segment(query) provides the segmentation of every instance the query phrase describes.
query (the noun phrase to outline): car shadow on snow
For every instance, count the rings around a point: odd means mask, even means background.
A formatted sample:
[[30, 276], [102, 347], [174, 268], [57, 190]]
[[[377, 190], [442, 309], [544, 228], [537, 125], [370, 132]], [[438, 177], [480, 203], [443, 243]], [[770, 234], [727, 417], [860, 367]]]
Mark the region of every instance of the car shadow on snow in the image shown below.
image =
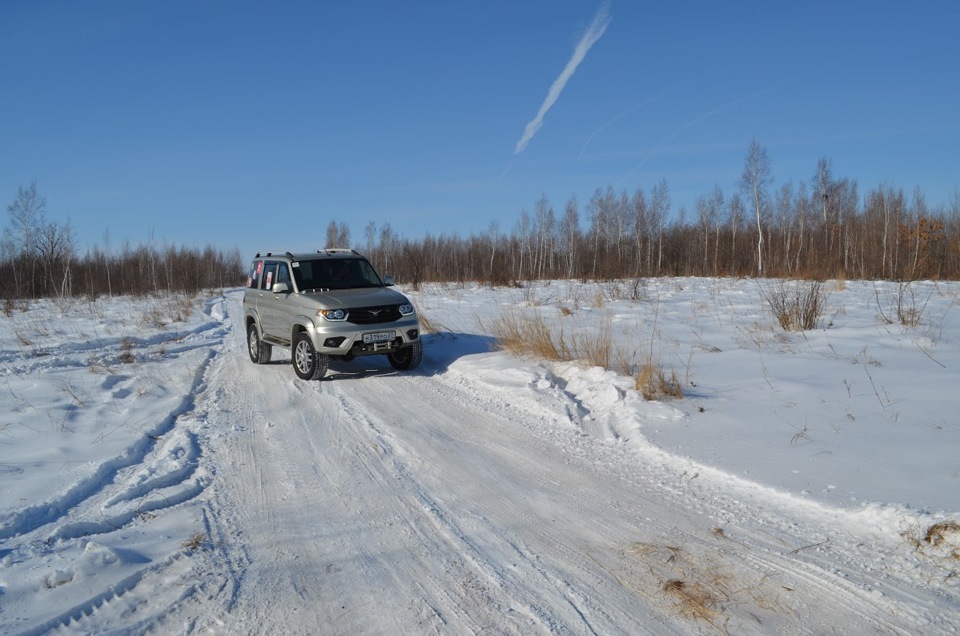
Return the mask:
[[[436, 375], [444, 373], [454, 362], [463, 357], [490, 352], [495, 349], [495, 339], [489, 336], [462, 333], [443, 332], [432, 334], [426, 334], [422, 337], [424, 346], [423, 362], [413, 371], [398, 371], [392, 367], [386, 357], [382, 355], [361, 356], [348, 361], [340, 358], [332, 358], [329, 364], [328, 371], [321, 381], [331, 381], [355, 379], [371, 376], [385, 376], [397, 374], [410, 375]], [[267, 365], [290, 365], [290, 359], [286, 352], [279, 354], [275, 348], [275, 358]]]
[[490, 352], [495, 346], [495, 339], [488, 336], [460, 333], [443, 332], [431, 334], [426, 334], [422, 337], [424, 347], [423, 362], [413, 371], [398, 371], [392, 367], [385, 356], [377, 355], [357, 357], [349, 361], [333, 358], [330, 363], [328, 374], [323, 380], [343, 380], [374, 375], [390, 375], [394, 374], [415, 375], [437, 375], [446, 372], [452, 363], [463, 357]]

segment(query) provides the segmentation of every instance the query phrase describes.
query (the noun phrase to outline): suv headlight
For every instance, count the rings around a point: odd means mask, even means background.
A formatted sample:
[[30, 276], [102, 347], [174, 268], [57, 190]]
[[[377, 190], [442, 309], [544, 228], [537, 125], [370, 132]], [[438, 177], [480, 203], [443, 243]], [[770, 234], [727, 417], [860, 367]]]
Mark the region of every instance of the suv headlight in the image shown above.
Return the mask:
[[344, 309], [321, 309], [317, 311], [317, 315], [329, 321], [345, 321], [348, 316], [348, 311]]
[[415, 312], [413, 305], [409, 303], [399, 305], [399, 312], [404, 316], [408, 316], [414, 314]]

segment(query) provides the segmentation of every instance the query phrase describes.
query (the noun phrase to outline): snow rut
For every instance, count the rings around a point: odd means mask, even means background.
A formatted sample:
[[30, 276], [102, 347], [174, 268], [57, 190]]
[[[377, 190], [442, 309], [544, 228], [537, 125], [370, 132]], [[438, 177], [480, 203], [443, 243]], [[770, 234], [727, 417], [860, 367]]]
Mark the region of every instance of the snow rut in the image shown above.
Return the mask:
[[[155, 582], [187, 576], [192, 568], [186, 547], [168, 553], [156, 552], [138, 539], [148, 531], [179, 532], [186, 540], [190, 535], [190, 515], [177, 509], [198, 497], [210, 483], [211, 476], [202, 465], [202, 448], [196, 431], [203, 426], [204, 415], [196, 413], [198, 397], [206, 388], [204, 377], [230, 329], [222, 321], [227, 316], [222, 297], [208, 300], [200, 324], [194, 329], [166, 332], [152, 338], [122, 340], [131, 362], [119, 364], [120, 339], [105, 338], [68, 345], [54, 357], [39, 356], [32, 349], [21, 362], [10, 358], [10, 352], [2, 352], [8, 369], [16, 369], [17, 381], [29, 382], [37, 389], [24, 399], [24, 416], [45, 408], [50, 412], [60, 409], [64, 393], [73, 402], [63, 425], [68, 433], [74, 425], [78, 435], [106, 413], [128, 422], [115, 429], [103, 428], [89, 439], [91, 444], [112, 444], [117, 450], [111, 458], [76, 470], [78, 477], [52, 499], [9, 512], [0, 521], [0, 539], [4, 540], [4, 565], [17, 584], [3, 588], [9, 606], [2, 617], [23, 634], [84, 630], [84, 621], [96, 614], [98, 621], [115, 614], [120, 625], [132, 607], [154, 608], [149, 623], [192, 592], [189, 586], [166, 590], [160, 594], [139, 591], [143, 581]], [[16, 601], [19, 594], [44, 594], [53, 614], [35, 625], [18, 618]], [[46, 572], [19, 572], [20, 565], [48, 563]], [[167, 371], [172, 364], [178, 367], [177, 376], [189, 378], [184, 385]], [[48, 385], [67, 387], [53, 392]]]

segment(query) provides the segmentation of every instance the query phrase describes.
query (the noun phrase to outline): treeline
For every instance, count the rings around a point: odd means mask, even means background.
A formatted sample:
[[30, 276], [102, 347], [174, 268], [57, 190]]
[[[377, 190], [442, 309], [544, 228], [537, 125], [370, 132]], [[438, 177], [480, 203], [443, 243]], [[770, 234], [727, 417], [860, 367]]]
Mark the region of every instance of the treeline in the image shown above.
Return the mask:
[[46, 220], [46, 200], [40, 195], [35, 182], [26, 188], [19, 188], [16, 199], [8, 207], [10, 221], [3, 233], [0, 266], [0, 296], [5, 301], [30, 298], [117, 295], [143, 295], [164, 291], [195, 293], [205, 289], [232, 287], [243, 283], [245, 267], [238, 249], [226, 253], [209, 245], [203, 248], [145, 245], [132, 246], [126, 241], [117, 252], [96, 248], [82, 255], [77, 253], [71, 224]]
[[[559, 209], [543, 195], [530, 211], [523, 209], [511, 231], [503, 232], [495, 222], [487, 232], [468, 236], [428, 233], [413, 239], [399, 235], [388, 225], [367, 224], [362, 241], [351, 242], [348, 224], [331, 220], [326, 230], [326, 246], [352, 246], [367, 255], [381, 273], [396, 275], [398, 282], [418, 285], [424, 282], [474, 281], [492, 285], [508, 285], [536, 279], [612, 279], [665, 276], [884, 279], [893, 280], [960, 279], [960, 190], [947, 205], [930, 206], [919, 188], [908, 194], [893, 185], [881, 185], [861, 194], [855, 180], [833, 176], [830, 159], [820, 158], [810, 181], [774, 186], [770, 161], [764, 147], [754, 141], [750, 143], [737, 189], [729, 194], [718, 186], [695, 199], [692, 209], [682, 206], [674, 212], [667, 180], [631, 192], [597, 189], [586, 203], [572, 197]], [[50, 296], [151, 293], [164, 290], [192, 292], [243, 285], [247, 255], [215, 249], [124, 244], [118, 252], [97, 248], [77, 256], [70, 226], [45, 220], [45, 202], [34, 185], [21, 189], [9, 208], [10, 222], [3, 235], [3, 257], [0, 263], [0, 291], [5, 299]]]
[[[427, 235], [414, 241], [397, 237], [389, 226], [367, 225], [364, 250], [380, 270], [397, 274], [398, 279], [415, 285], [426, 281], [480, 281], [498, 286], [533, 279], [612, 279], [633, 277], [686, 276], [803, 278], [822, 280], [832, 278], [909, 280], [924, 279], [960, 279], [960, 191], [948, 206], [929, 207], [919, 188], [909, 194], [891, 185], [881, 185], [861, 195], [854, 180], [834, 177], [829, 159], [821, 158], [810, 182], [786, 183], [774, 189], [766, 150], [753, 141], [747, 155], [738, 190], [728, 195], [718, 186], [695, 200], [692, 210], [682, 207], [673, 215], [667, 180], [630, 192], [598, 189], [584, 205], [572, 196], [560, 210], [542, 196], [531, 211], [523, 210], [511, 232], [501, 233], [494, 225], [487, 233], [463, 238], [456, 235]], [[344, 244], [344, 225], [331, 223], [327, 233], [330, 244]]]

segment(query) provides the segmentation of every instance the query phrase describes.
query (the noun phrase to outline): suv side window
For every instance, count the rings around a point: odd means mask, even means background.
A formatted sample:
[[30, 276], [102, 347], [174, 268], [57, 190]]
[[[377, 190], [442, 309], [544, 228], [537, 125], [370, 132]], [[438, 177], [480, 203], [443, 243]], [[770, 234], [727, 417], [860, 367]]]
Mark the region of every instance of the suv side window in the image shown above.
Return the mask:
[[292, 287], [290, 273], [288, 264], [285, 262], [280, 262], [278, 266], [277, 278], [276, 283], [282, 283], [280, 282], [286, 283], [288, 287]]
[[262, 271], [263, 262], [260, 260], [253, 260], [251, 264], [248, 276], [247, 284], [247, 288], [256, 289], [259, 287], [260, 276]]
[[273, 283], [276, 282], [278, 262], [274, 261], [264, 261], [262, 271], [260, 289], [268, 291], [272, 290]]

